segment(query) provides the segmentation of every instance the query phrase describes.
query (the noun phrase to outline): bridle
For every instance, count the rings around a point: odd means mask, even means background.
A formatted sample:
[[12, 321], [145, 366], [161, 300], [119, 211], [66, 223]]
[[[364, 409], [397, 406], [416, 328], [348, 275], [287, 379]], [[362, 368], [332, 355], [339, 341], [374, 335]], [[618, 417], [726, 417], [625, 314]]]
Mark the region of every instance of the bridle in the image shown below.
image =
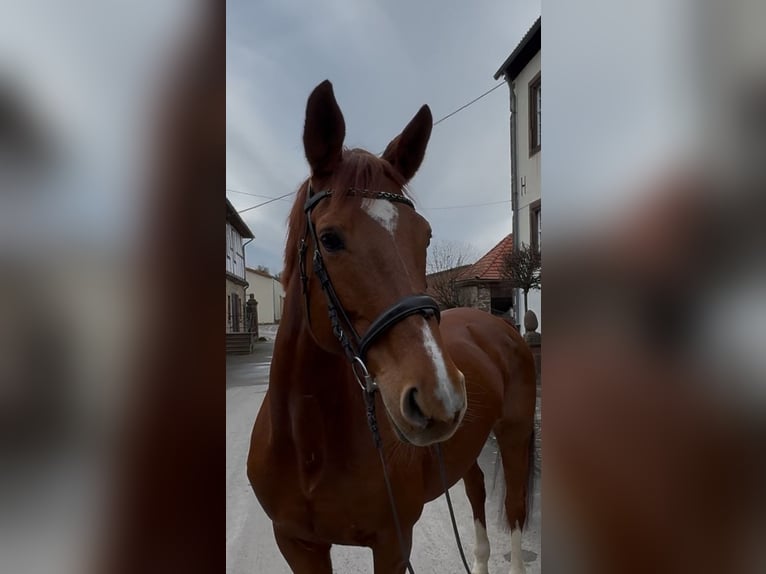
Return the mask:
[[[310, 303], [306, 267], [307, 237], [312, 239], [314, 250], [312, 259], [314, 273], [320, 282], [326, 301], [333, 332], [350, 363], [352, 371], [363, 392], [367, 411], [367, 419], [382, 466], [384, 479], [393, 516], [401, 552], [410, 574], [414, 574], [404, 542], [393, 493], [382, 448], [382, 442], [376, 420], [374, 396], [377, 386], [366, 366], [366, 354], [370, 347], [380, 336], [394, 325], [411, 315], [419, 314], [428, 319], [434, 316], [438, 322], [441, 317], [438, 303], [428, 295], [408, 295], [379, 314], [362, 337], [358, 334], [336, 293], [324, 263], [315, 226], [311, 218], [312, 211], [322, 200], [334, 194], [332, 189], [314, 193], [309, 179], [304, 211], [307, 219], [305, 231], [299, 245], [299, 269], [308, 322], [311, 329]], [[406, 196], [387, 192], [351, 188], [345, 191], [347, 195], [400, 203], [414, 209], [414, 203]], [[470, 572], [459, 537], [453, 509], [449, 495], [441, 450], [437, 442], [436, 449], [440, 473], [462, 562], [468, 574]]]
[[[440, 321], [440, 311], [437, 302], [428, 295], [408, 295], [381, 313], [372, 323], [363, 336], [358, 334], [337, 295], [326, 269], [319, 245], [319, 240], [311, 215], [313, 210], [322, 200], [331, 196], [334, 192], [328, 189], [315, 194], [309, 181], [304, 211], [307, 219], [305, 232], [299, 246], [299, 263], [302, 288], [309, 325], [311, 323], [308, 284], [306, 269], [307, 236], [313, 241], [313, 270], [321, 285], [327, 304], [333, 331], [350, 363], [357, 381], [365, 392], [369, 394], [373, 393], [377, 387], [366, 366], [366, 354], [370, 347], [380, 336], [394, 325], [409, 316], [420, 313], [427, 319], [433, 317]], [[400, 203], [414, 209], [414, 205], [410, 199], [405, 196], [386, 192], [352, 189], [345, 192], [349, 195]]]

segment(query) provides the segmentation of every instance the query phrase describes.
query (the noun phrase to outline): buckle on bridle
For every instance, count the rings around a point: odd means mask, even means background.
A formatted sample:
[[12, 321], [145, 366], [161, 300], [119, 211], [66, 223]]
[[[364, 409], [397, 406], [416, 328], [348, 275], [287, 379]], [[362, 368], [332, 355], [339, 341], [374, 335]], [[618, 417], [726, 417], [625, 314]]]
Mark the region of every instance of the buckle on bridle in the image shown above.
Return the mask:
[[358, 383], [363, 390], [371, 395], [377, 388], [377, 384], [369, 373], [363, 360], [358, 356], [354, 356], [351, 363], [352, 371]]

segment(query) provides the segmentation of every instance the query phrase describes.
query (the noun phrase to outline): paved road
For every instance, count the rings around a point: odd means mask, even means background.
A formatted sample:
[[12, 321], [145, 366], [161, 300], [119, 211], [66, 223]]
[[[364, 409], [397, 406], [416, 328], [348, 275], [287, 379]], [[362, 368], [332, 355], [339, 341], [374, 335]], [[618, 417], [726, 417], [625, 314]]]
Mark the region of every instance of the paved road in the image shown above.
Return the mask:
[[[230, 356], [227, 361], [227, 559], [226, 574], [291, 574], [274, 541], [270, 521], [261, 508], [250, 488], [245, 472], [245, 463], [251, 428], [267, 388], [272, 342], [264, 342], [249, 356]], [[445, 498], [441, 497], [427, 504], [414, 531], [412, 561], [416, 573], [460, 573], [464, 571], [456, 548]], [[490, 439], [480, 456], [480, 465], [484, 471], [488, 494], [487, 507], [488, 528], [492, 551], [489, 567], [491, 573], [506, 573], [509, 568], [510, 538], [499, 522], [500, 498], [491, 494], [496, 449]], [[334, 545], [332, 552], [334, 571], [341, 574], [372, 572], [372, 555], [369, 549]], [[523, 550], [528, 574], [540, 574], [540, 508], [538, 479], [535, 493], [534, 510], [531, 522], [524, 533]], [[471, 510], [460, 481], [450, 491], [466, 555], [471, 565], [474, 540]]]

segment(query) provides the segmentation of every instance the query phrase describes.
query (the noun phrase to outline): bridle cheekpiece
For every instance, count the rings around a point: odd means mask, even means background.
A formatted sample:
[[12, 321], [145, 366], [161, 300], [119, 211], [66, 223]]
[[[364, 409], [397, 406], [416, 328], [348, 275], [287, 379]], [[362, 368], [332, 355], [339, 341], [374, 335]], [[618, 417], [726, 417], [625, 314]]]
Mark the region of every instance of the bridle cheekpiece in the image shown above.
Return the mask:
[[[319, 241], [316, 230], [311, 218], [311, 212], [322, 200], [332, 195], [333, 190], [325, 190], [314, 194], [309, 182], [304, 210], [307, 220], [306, 229], [299, 245], [299, 264], [302, 287], [309, 324], [311, 323], [306, 265], [307, 237], [311, 238], [314, 250], [312, 259], [314, 273], [319, 281], [327, 301], [328, 311], [333, 331], [351, 365], [355, 378], [367, 395], [371, 395], [378, 387], [369, 373], [365, 363], [367, 351], [377, 338], [394, 325], [410, 315], [420, 314], [427, 318], [434, 317], [440, 321], [440, 308], [434, 299], [426, 295], [410, 295], [399, 301], [381, 313], [372, 323], [363, 336], [359, 335], [355, 329], [336, 293], [326, 269], [319, 245]], [[414, 209], [414, 203], [406, 196], [387, 192], [356, 189], [347, 189], [347, 195], [383, 200], [404, 204]]]
[[[311, 212], [322, 200], [332, 195], [333, 190], [327, 190], [314, 194], [309, 180], [306, 202], [303, 207], [307, 220], [306, 229], [299, 245], [299, 267], [309, 327], [311, 323], [306, 263], [307, 237], [313, 241], [313, 269], [325, 295], [333, 332], [350, 363], [352, 371], [363, 392], [366, 405], [367, 419], [381, 463], [388, 497], [390, 502], [400, 548], [409, 573], [414, 574], [404, 542], [393, 493], [383, 453], [382, 444], [375, 413], [374, 393], [377, 389], [377, 384], [369, 373], [365, 361], [367, 351], [377, 338], [394, 325], [405, 318], [414, 314], [420, 314], [427, 318], [434, 317], [440, 322], [440, 311], [437, 302], [427, 295], [409, 295], [382, 312], [372, 323], [363, 336], [359, 336], [338, 297], [327, 272], [321, 252], [315, 227], [311, 219]], [[406, 196], [387, 192], [352, 189], [347, 190], [347, 195], [391, 201], [404, 204], [414, 209], [414, 204]], [[466, 572], [470, 573], [459, 538], [453, 510], [449, 495], [440, 447], [437, 442], [436, 450], [442, 482], [447, 499], [455, 535]]]

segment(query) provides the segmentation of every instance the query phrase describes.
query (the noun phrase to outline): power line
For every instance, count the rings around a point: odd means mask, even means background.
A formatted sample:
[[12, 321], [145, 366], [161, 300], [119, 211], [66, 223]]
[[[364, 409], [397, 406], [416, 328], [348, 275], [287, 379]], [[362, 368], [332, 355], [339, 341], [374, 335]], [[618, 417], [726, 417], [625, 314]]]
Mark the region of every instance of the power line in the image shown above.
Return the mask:
[[[511, 202], [510, 198], [509, 200], [504, 200], [492, 202], [469, 204], [434, 207], [429, 207], [421, 206], [421, 209], [426, 210], [438, 210], [459, 209], [477, 207], [489, 206], [493, 205], [506, 204]], [[290, 193], [277, 197], [269, 199], [269, 200], [248, 208], [238, 211], [239, 214], [285, 198], [296, 193], [291, 191]]]
[[[433, 127], [472, 105], [503, 85], [505, 81], [500, 81], [499, 83], [485, 92], [433, 123]], [[242, 210], [237, 212], [240, 214], [260, 207], [285, 198], [296, 193], [291, 192], [278, 197], [272, 197], [255, 194], [227, 188], [227, 191], [258, 197], [267, 198], [269, 200]], [[505, 201], [494, 202], [479, 204], [471, 204], [456, 206], [432, 207], [424, 207], [421, 209], [435, 210], [452, 209], [472, 207], [478, 207], [505, 203], [509, 203], [510, 199]]]
[[505, 84], [505, 81], [501, 81], [496, 85], [476, 98], [465, 104], [449, 114], [434, 122], [433, 126], [435, 126], [473, 104], [498, 88], [504, 84]]
[[[480, 207], [510, 203], [511, 199], [491, 202], [470, 204], [433, 207], [419, 206], [424, 210], [438, 210], [459, 209], [476, 207]], [[280, 196], [271, 198], [266, 201], [239, 211], [237, 212], [240, 214], [288, 197], [289, 196], [294, 194], [296, 192], [291, 192]], [[251, 196], [255, 194], [247, 194]]]
[[271, 203], [285, 198], [289, 196], [294, 194], [296, 192], [290, 192], [281, 196], [270, 199], [267, 201], [258, 204], [251, 207], [246, 208], [237, 212], [239, 214], [246, 212]]
[[241, 191], [236, 189], [230, 188], [226, 188], [226, 190], [224, 191], [237, 193], [250, 196], [257, 197], [265, 199], [276, 199], [272, 196], [271, 196]]
[[510, 203], [512, 201], [510, 200], [505, 200], [485, 203], [471, 204], [459, 205], [436, 207], [421, 207], [421, 209], [428, 210], [441, 210], [452, 209], [465, 208], [486, 206], [502, 204]]

